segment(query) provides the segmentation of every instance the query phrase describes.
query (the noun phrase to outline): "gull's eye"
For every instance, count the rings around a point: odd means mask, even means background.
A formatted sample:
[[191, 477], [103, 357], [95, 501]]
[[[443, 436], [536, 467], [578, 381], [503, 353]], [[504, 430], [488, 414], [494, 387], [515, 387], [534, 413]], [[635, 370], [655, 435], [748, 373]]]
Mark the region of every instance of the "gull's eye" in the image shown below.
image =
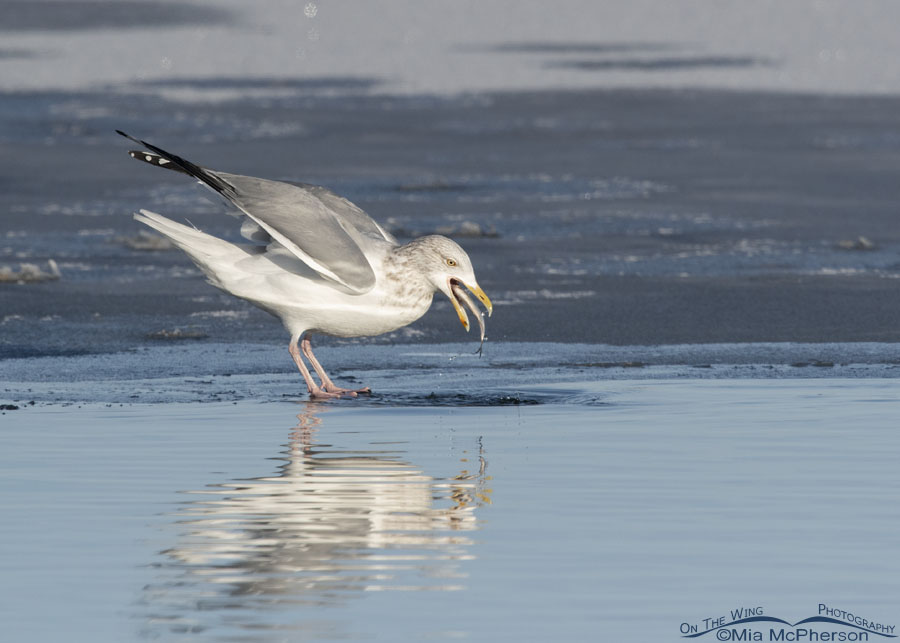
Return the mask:
[[445, 260], [448, 266], [452, 267], [456, 267], [457, 266], [457, 262], [454, 260], [449, 258]]

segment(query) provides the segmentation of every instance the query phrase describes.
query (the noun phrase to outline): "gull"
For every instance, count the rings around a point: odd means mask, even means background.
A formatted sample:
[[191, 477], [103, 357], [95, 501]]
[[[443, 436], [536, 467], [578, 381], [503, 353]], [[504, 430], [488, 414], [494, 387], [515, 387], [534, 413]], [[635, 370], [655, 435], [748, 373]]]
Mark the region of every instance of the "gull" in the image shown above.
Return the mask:
[[[418, 320], [429, 308], [436, 291], [448, 296], [465, 330], [470, 330], [465, 306], [476, 316], [484, 342], [484, 323], [482, 313], [468, 295], [463, 285], [492, 313], [492, 303], [477, 282], [470, 258], [458, 244], [443, 235], [424, 236], [402, 244], [357, 206], [324, 187], [256, 178], [207, 169], [116, 129], [117, 133], [145, 148], [128, 152], [132, 158], [186, 174], [207, 186], [237, 208], [236, 216], [242, 217], [241, 234], [248, 243], [234, 244], [145, 209], [133, 216], [172, 241], [202, 270], [211, 284], [278, 317], [290, 334], [289, 352], [305, 382], [312, 400], [371, 393], [368, 387], [352, 391], [335, 385], [313, 353], [309, 334], [322, 334], [343, 337], [374, 336], [395, 330]], [[317, 384], [302, 358], [306, 357], [319, 379]]]

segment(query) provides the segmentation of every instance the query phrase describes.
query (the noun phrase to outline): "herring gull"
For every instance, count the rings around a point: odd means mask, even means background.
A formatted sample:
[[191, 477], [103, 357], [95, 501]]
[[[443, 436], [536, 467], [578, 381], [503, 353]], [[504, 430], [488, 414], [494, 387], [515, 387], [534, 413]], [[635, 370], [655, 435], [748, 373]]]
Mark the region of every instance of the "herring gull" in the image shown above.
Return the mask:
[[[443, 292], [450, 300], [464, 328], [470, 330], [465, 305], [476, 317], [484, 340], [483, 315], [462, 287], [466, 287], [492, 314], [492, 302], [478, 284], [468, 254], [450, 238], [437, 235], [423, 236], [403, 245], [355, 204], [323, 187], [263, 179], [209, 170], [118, 130], [119, 134], [141, 145], [146, 150], [130, 151], [132, 158], [194, 177], [235, 206], [242, 220], [241, 235], [250, 243], [234, 244], [144, 209], [134, 217], [165, 236], [190, 257], [214, 286], [251, 303], [281, 319], [291, 336], [289, 351], [313, 399], [370, 393], [370, 389], [349, 390], [335, 385], [312, 352], [309, 334], [316, 333], [344, 337], [373, 336], [396, 330], [420, 318], [429, 309], [435, 291]], [[320, 380], [317, 385], [302, 358], [307, 359]]]

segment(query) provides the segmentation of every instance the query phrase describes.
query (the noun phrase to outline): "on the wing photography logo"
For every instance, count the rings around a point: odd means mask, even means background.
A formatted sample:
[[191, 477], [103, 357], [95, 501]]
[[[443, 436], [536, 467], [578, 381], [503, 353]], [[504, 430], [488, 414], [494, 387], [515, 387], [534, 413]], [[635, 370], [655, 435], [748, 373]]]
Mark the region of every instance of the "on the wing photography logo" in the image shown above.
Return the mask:
[[708, 636], [719, 641], [782, 641], [807, 643], [841, 641], [866, 641], [897, 637], [895, 626], [867, 618], [851, 611], [819, 603], [817, 615], [793, 622], [766, 614], [762, 606], [736, 608], [730, 611], [730, 617], [725, 615], [700, 619], [695, 622], [682, 622], [679, 628], [683, 638], [696, 638]]

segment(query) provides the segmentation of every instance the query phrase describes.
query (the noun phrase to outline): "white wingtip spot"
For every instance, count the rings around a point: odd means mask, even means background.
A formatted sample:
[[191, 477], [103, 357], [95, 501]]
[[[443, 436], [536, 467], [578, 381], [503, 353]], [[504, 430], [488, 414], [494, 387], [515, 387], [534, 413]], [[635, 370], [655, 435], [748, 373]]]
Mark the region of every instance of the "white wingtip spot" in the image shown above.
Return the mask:
[[152, 162], [153, 158], [153, 157], [149, 155], [145, 155], [145, 160], [148, 162]]
[[137, 156], [135, 152], [129, 152], [129, 154], [132, 158], [136, 158]]
[[158, 164], [161, 165], [165, 165], [171, 162], [167, 159], [161, 158], [158, 160]]

